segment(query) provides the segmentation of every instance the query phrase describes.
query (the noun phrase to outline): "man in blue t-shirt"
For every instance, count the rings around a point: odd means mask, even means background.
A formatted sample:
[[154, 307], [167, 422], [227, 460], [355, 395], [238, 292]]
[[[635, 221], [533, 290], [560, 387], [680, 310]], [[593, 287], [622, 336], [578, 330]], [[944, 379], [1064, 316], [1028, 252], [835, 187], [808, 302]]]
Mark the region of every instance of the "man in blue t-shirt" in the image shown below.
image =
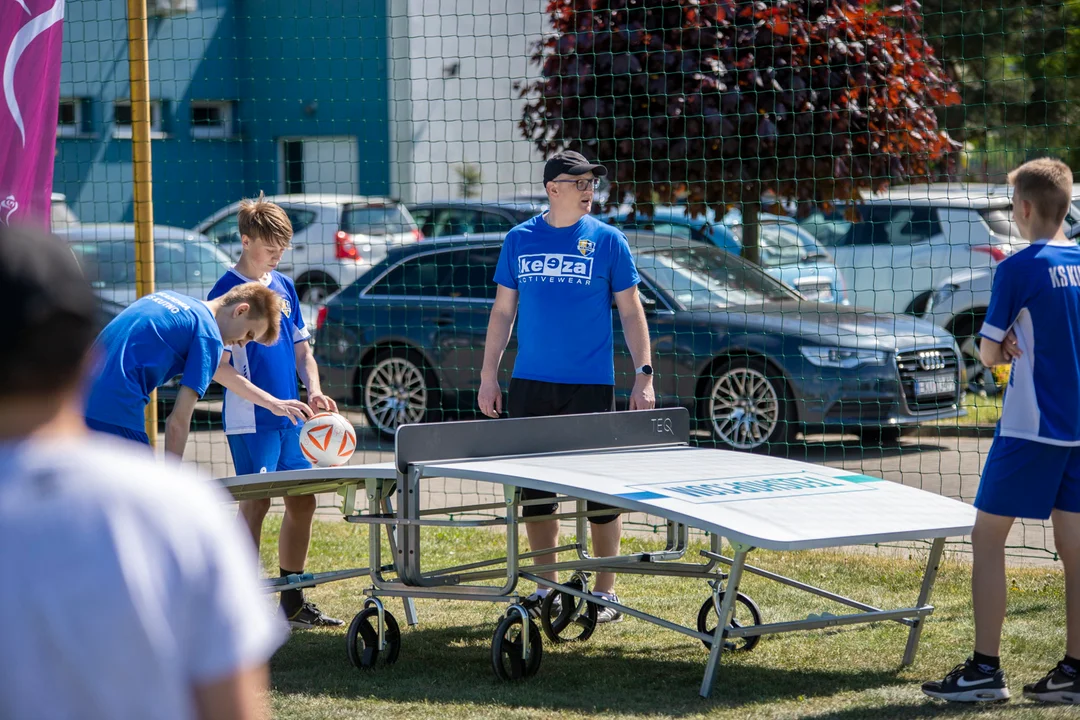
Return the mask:
[[90, 428], [147, 444], [144, 415], [151, 392], [176, 376], [182, 376], [173, 408], [165, 424], [165, 451], [183, 457], [194, 406], [216, 376], [225, 344], [244, 345], [250, 342], [268, 343], [276, 341], [279, 328], [280, 303], [275, 294], [256, 284], [248, 284], [210, 302], [167, 291], [153, 293], [137, 300], [111, 321], [101, 332], [95, 344], [94, 352], [99, 361], [87, 401], [86, 420]]
[[[336, 402], [321, 391], [319, 375], [293, 281], [275, 270], [292, 239], [292, 225], [282, 207], [261, 198], [242, 202], [237, 221], [243, 249], [236, 266], [220, 278], [208, 297], [215, 298], [246, 282], [256, 282], [272, 291], [281, 301], [279, 341], [267, 346], [241, 346], [226, 349], [228, 367], [222, 370], [242, 382], [248, 382], [268, 396], [299, 403], [298, 373], [308, 392], [308, 402], [319, 411], [337, 412]], [[224, 426], [237, 475], [243, 474], [308, 469], [313, 465], [300, 451], [300, 425], [273, 413], [233, 391], [231, 381], [225, 381]], [[279, 569], [282, 577], [304, 573], [316, 505], [315, 495], [284, 497], [285, 512], [279, 539]], [[292, 589], [281, 592], [280, 605], [293, 628], [343, 625], [344, 621], [324, 615], [314, 603], [305, 600], [302, 590]], [[270, 507], [270, 499], [240, 501], [240, 513], [259, 547], [263, 522]]]
[[[631, 410], [654, 407], [648, 327], [637, 289], [639, 278], [625, 234], [590, 215], [594, 190], [607, 169], [570, 150], [553, 156], [545, 165], [544, 180], [550, 210], [513, 228], [505, 239], [496, 272], [497, 293], [489, 322], [478, 402], [483, 414], [498, 418], [503, 406], [497, 374], [516, 316], [518, 351], [510, 385], [507, 410], [510, 416], [517, 417], [604, 412], [614, 408], [614, 379], [612, 299], [616, 301], [625, 337], [638, 372], [628, 405]], [[593, 555], [603, 557], [618, 555], [621, 536], [621, 514], [591, 516]], [[526, 524], [531, 550], [556, 547], [560, 523], [554, 519]], [[593, 593], [616, 602], [613, 573], [598, 573]], [[530, 517], [555, 514], [557, 503], [525, 506], [523, 516]], [[616, 622], [623, 616], [614, 608], [604, 607], [599, 610], [599, 622]], [[532, 500], [555, 496], [551, 492], [524, 489], [522, 499]], [[534, 610], [547, 591], [541, 588], [525, 602]], [[555, 553], [535, 557], [537, 565], [555, 562]], [[590, 501], [589, 511], [611, 509]], [[555, 581], [555, 572], [542, 575]]]
[[1080, 703], [1080, 439], [1080, 247], [1066, 238], [1061, 225], [1071, 203], [1072, 171], [1060, 161], [1042, 159], [1026, 163], [1012, 173], [1014, 218], [1024, 238], [1033, 243], [997, 265], [989, 307], [981, 331], [981, 359], [987, 367], [1011, 361], [1012, 368], [1001, 417], [974, 502], [978, 512], [972, 535], [973, 553], [972, 587], [975, 628], [974, 654], [940, 681], [924, 683], [922, 691], [933, 697], [962, 702], [1000, 701], [1010, 696], [999, 660], [1001, 633], [1006, 611], [1005, 544], [1015, 518], [1052, 519], [1057, 550], [1065, 569], [1067, 635], [1064, 659], [1038, 682], [1024, 686], [1024, 697], [1047, 702]]

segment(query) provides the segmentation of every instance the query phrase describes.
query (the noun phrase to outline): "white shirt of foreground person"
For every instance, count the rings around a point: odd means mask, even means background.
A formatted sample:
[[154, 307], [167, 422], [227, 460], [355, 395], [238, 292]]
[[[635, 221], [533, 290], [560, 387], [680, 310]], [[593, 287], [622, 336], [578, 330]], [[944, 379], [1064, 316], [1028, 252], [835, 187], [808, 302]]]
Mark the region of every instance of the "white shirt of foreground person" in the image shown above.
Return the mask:
[[258, 588], [256, 560], [250, 539], [244, 537], [226, 505], [226, 493], [201, 477], [155, 461], [151, 454], [99, 434], [80, 439], [0, 443], [0, 566], [6, 569], [0, 587], [0, 718], [123, 718], [187, 719], [197, 717], [192, 688], [266, 663], [288, 633]]

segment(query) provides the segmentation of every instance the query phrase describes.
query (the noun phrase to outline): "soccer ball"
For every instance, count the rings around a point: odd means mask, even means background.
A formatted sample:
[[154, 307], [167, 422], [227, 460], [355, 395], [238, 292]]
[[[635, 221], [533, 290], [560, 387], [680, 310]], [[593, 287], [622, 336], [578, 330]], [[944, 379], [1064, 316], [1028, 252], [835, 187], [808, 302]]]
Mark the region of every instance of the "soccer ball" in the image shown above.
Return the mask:
[[356, 445], [355, 431], [351, 423], [337, 413], [324, 412], [315, 415], [304, 424], [300, 436], [300, 449], [314, 467], [333, 467], [345, 464], [353, 455]]

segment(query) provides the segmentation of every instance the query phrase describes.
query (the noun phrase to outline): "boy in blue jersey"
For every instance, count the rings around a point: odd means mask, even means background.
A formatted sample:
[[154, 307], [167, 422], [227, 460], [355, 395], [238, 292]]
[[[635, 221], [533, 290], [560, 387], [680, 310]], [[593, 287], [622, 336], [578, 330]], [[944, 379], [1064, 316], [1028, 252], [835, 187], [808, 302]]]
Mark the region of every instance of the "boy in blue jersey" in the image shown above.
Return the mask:
[[1052, 519], [1056, 546], [1065, 570], [1067, 632], [1065, 657], [1039, 681], [1024, 686], [1024, 697], [1047, 702], [1080, 703], [1080, 246], [1066, 238], [1061, 225], [1071, 203], [1072, 171], [1063, 163], [1045, 158], [1024, 164], [1011, 174], [1014, 220], [1030, 245], [997, 265], [989, 307], [981, 331], [981, 359], [986, 366], [1013, 363], [1001, 417], [974, 502], [978, 512], [972, 535], [973, 552], [972, 589], [975, 624], [974, 654], [940, 681], [924, 683], [923, 692], [933, 697], [962, 702], [1002, 701], [1010, 696], [999, 660], [1001, 633], [1006, 612], [1005, 543], [1015, 518]]
[[252, 341], [270, 343], [276, 341], [279, 329], [280, 302], [275, 294], [257, 284], [248, 284], [210, 302], [167, 291], [154, 293], [139, 299], [119, 314], [101, 331], [93, 351], [100, 362], [87, 401], [85, 417], [90, 428], [147, 444], [144, 414], [151, 392], [175, 376], [181, 375], [180, 387], [172, 410], [165, 423], [165, 451], [179, 457], [183, 456], [194, 406], [217, 374], [225, 345], [244, 345]]
[[[282, 207], [261, 198], [243, 203], [237, 217], [244, 250], [235, 267], [219, 279], [210, 294], [210, 299], [232, 291], [233, 287], [254, 281], [271, 290], [281, 301], [280, 321], [281, 331], [278, 342], [264, 347], [240, 346], [227, 349], [231, 370], [273, 397], [299, 402], [297, 374], [307, 388], [309, 405], [319, 410], [337, 412], [336, 402], [321, 391], [319, 375], [293, 281], [275, 270], [293, 235], [292, 225]], [[223, 423], [237, 474], [309, 469], [311, 464], [300, 451], [300, 426], [267, 411], [233, 392], [227, 383]], [[316, 504], [314, 495], [284, 498], [285, 512], [279, 539], [279, 568], [282, 577], [304, 572]], [[324, 615], [315, 604], [305, 600], [302, 589], [282, 591], [280, 605], [293, 628], [343, 625], [343, 621]], [[239, 508], [257, 547], [260, 543], [263, 520], [270, 507], [269, 499], [242, 501]]]
[[[654, 407], [648, 326], [637, 290], [639, 278], [626, 237], [620, 231], [590, 215], [594, 189], [607, 169], [570, 150], [553, 156], [545, 165], [544, 180], [550, 210], [513, 228], [506, 237], [496, 271], [497, 294], [489, 321], [478, 403], [483, 414], [498, 418], [503, 406], [497, 372], [514, 323], [518, 318], [518, 352], [511, 380], [507, 410], [512, 417], [608, 412], [614, 408], [614, 364], [611, 310], [614, 297], [637, 373], [629, 404], [630, 410]], [[619, 555], [622, 522], [619, 513], [591, 517], [593, 555], [600, 557]], [[556, 547], [560, 523], [554, 519], [525, 525], [531, 550]], [[614, 573], [598, 573], [593, 593], [615, 602]], [[557, 503], [525, 506], [523, 516], [532, 517], [556, 513]], [[617, 622], [622, 614], [613, 608], [601, 607], [598, 622]], [[555, 496], [548, 491], [523, 490], [522, 499], [532, 500]], [[539, 589], [525, 604], [534, 611], [547, 589]], [[556, 562], [554, 553], [535, 557], [536, 564]], [[590, 502], [590, 512], [610, 508]], [[555, 572], [542, 575], [555, 581]]]

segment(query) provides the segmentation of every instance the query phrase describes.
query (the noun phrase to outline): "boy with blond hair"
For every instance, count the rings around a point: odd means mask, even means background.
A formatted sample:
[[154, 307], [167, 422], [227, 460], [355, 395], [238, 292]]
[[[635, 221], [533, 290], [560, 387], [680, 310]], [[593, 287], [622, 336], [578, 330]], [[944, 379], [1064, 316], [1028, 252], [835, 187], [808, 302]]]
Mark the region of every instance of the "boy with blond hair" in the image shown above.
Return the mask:
[[975, 622], [974, 654], [940, 681], [923, 683], [923, 692], [932, 697], [961, 702], [1004, 701], [1010, 696], [999, 660], [1001, 635], [1006, 612], [1005, 543], [1015, 518], [1052, 519], [1056, 547], [1064, 566], [1066, 594], [1066, 645], [1064, 658], [1039, 681], [1024, 686], [1024, 697], [1045, 702], [1080, 704], [1080, 376], [1080, 246], [1066, 238], [1061, 225], [1071, 203], [1072, 171], [1058, 160], [1042, 159], [1028, 162], [1010, 174], [1015, 222], [1031, 245], [1008, 258], [997, 267], [989, 307], [981, 332], [981, 361], [989, 367], [1009, 362], [1013, 363], [1003, 409], [974, 504], [978, 511], [972, 535], [973, 554], [972, 591]]
[[[299, 402], [297, 374], [307, 389], [309, 405], [319, 410], [337, 412], [336, 402], [321, 391], [319, 375], [293, 281], [275, 270], [286, 250], [290, 247], [293, 229], [284, 209], [260, 196], [257, 200], [243, 201], [237, 220], [243, 249], [237, 264], [218, 281], [208, 297], [215, 298], [244, 283], [256, 282], [274, 292], [281, 300], [279, 341], [266, 347], [240, 346], [229, 348], [227, 354], [232, 370], [272, 397]], [[300, 426], [264, 410], [225, 387], [224, 426], [237, 475], [303, 469], [312, 467], [300, 450]], [[279, 568], [282, 577], [304, 572], [316, 504], [315, 496], [285, 497], [285, 512], [279, 539]], [[293, 628], [343, 625], [343, 621], [324, 615], [314, 603], [305, 600], [302, 589], [281, 592], [281, 607]], [[260, 544], [262, 524], [270, 505], [269, 499], [241, 501], [239, 511], [250, 531], [257, 548]]]
[[[280, 304], [278, 296], [256, 283], [234, 287], [231, 292], [208, 302], [169, 291], [154, 293], [139, 299], [114, 318], [98, 336], [94, 349], [98, 362], [85, 411], [85, 418], [91, 429], [149, 445], [143, 412], [152, 392], [173, 377], [180, 376], [180, 387], [172, 410], [165, 423], [165, 451], [182, 458], [186, 445], [194, 406], [216, 376], [225, 345], [244, 345], [249, 342], [272, 343], [278, 339]], [[293, 408], [281, 408], [281, 412], [298, 412]]]

